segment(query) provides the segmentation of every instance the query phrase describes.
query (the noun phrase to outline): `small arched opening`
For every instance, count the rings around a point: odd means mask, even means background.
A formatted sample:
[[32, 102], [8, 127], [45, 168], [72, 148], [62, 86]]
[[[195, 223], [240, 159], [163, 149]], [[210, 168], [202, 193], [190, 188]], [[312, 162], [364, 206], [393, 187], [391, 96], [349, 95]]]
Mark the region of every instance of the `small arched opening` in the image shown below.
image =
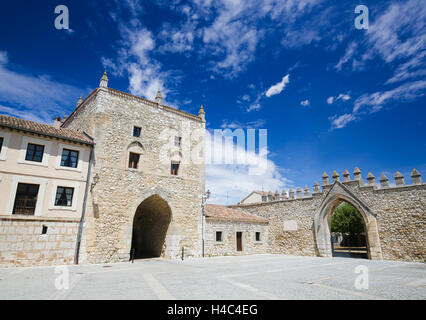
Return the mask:
[[331, 238], [332, 257], [368, 258], [368, 249], [366, 235], [366, 229], [364, 220], [360, 212], [352, 205], [348, 202], [342, 200], [331, 213], [329, 217], [329, 222]]
[[135, 259], [159, 257], [164, 255], [165, 247], [165, 239], [172, 216], [171, 210], [167, 202], [158, 195], [152, 195], [143, 201], [136, 210], [133, 221], [132, 242], [130, 255], [131, 259], [133, 254]]

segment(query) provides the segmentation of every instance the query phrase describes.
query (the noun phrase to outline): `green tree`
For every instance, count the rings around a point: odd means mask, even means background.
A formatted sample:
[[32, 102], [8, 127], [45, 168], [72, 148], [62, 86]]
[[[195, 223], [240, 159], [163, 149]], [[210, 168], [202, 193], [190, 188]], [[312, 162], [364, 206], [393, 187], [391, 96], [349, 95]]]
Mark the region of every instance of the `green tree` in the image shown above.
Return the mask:
[[338, 232], [354, 234], [359, 234], [364, 231], [364, 227], [362, 218], [359, 212], [353, 206], [345, 202], [337, 207], [331, 219], [331, 232]]

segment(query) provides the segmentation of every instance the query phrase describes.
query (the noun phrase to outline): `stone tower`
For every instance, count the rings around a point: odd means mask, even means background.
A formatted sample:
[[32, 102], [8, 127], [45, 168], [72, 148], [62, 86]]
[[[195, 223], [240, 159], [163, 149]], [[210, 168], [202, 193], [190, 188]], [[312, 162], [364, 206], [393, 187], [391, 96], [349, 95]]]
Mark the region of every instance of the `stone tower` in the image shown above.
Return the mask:
[[[133, 253], [135, 258], [161, 256], [171, 258], [181, 257], [183, 247], [185, 256], [201, 256], [201, 196], [204, 191], [204, 137], [205, 123], [204, 114], [200, 116], [190, 114], [161, 104], [161, 91], [157, 95], [155, 102], [107, 87], [108, 79], [105, 71], [100, 82], [100, 86], [81, 102], [63, 124], [64, 128], [78, 130], [86, 133], [94, 139], [95, 144], [92, 168], [90, 193], [88, 198], [84, 231], [87, 238], [87, 262], [98, 263], [117, 261], [128, 261]], [[194, 159], [193, 154], [197, 154], [198, 158]]]

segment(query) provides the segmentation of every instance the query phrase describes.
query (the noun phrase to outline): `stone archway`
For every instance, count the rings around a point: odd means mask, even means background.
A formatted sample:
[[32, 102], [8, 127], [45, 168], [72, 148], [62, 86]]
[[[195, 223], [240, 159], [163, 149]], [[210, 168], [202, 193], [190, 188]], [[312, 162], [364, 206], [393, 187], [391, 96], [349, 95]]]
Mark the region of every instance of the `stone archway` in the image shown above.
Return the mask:
[[172, 212], [167, 202], [163, 198], [156, 194], [150, 196], [140, 203], [136, 210], [133, 220], [132, 234], [131, 253], [134, 249], [134, 259], [164, 256], [164, 247], [166, 236], [172, 217]]
[[382, 253], [377, 228], [377, 221], [374, 213], [345, 186], [341, 182], [336, 181], [325, 197], [314, 217], [314, 234], [317, 253], [319, 256], [330, 257], [332, 256], [332, 251], [330, 237], [330, 224], [331, 216], [336, 208], [344, 201], [349, 203], [356, 208], [361, 215], [363, 220], [366, 233], [366, 237], [368, 254], [368, 259], [382, 259]]

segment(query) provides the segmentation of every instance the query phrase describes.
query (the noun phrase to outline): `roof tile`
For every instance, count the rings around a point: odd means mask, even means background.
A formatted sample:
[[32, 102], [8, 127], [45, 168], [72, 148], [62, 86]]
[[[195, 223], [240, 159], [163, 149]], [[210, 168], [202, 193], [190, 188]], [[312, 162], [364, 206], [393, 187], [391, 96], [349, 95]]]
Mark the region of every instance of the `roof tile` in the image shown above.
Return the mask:
[[260, 222], [268, 222], [268, 220], [262, 217], [250, 214], [242, 210], [238, 209], [231, 208], [220, 205], [212, 204], [206, 204], [206, 217], [209, 218], [223, 220], [243, 221]]
[[6, 115], [0, 115], [0, 126], [2, 126], [14, 129], [21, 130], [29, 132], [63, 139], [81, 143], [93, 145], [93, 141], [84, 134], [80, 132], [63, 128], [57, 129], [53, 126], [32, 121], [22, 119]]

